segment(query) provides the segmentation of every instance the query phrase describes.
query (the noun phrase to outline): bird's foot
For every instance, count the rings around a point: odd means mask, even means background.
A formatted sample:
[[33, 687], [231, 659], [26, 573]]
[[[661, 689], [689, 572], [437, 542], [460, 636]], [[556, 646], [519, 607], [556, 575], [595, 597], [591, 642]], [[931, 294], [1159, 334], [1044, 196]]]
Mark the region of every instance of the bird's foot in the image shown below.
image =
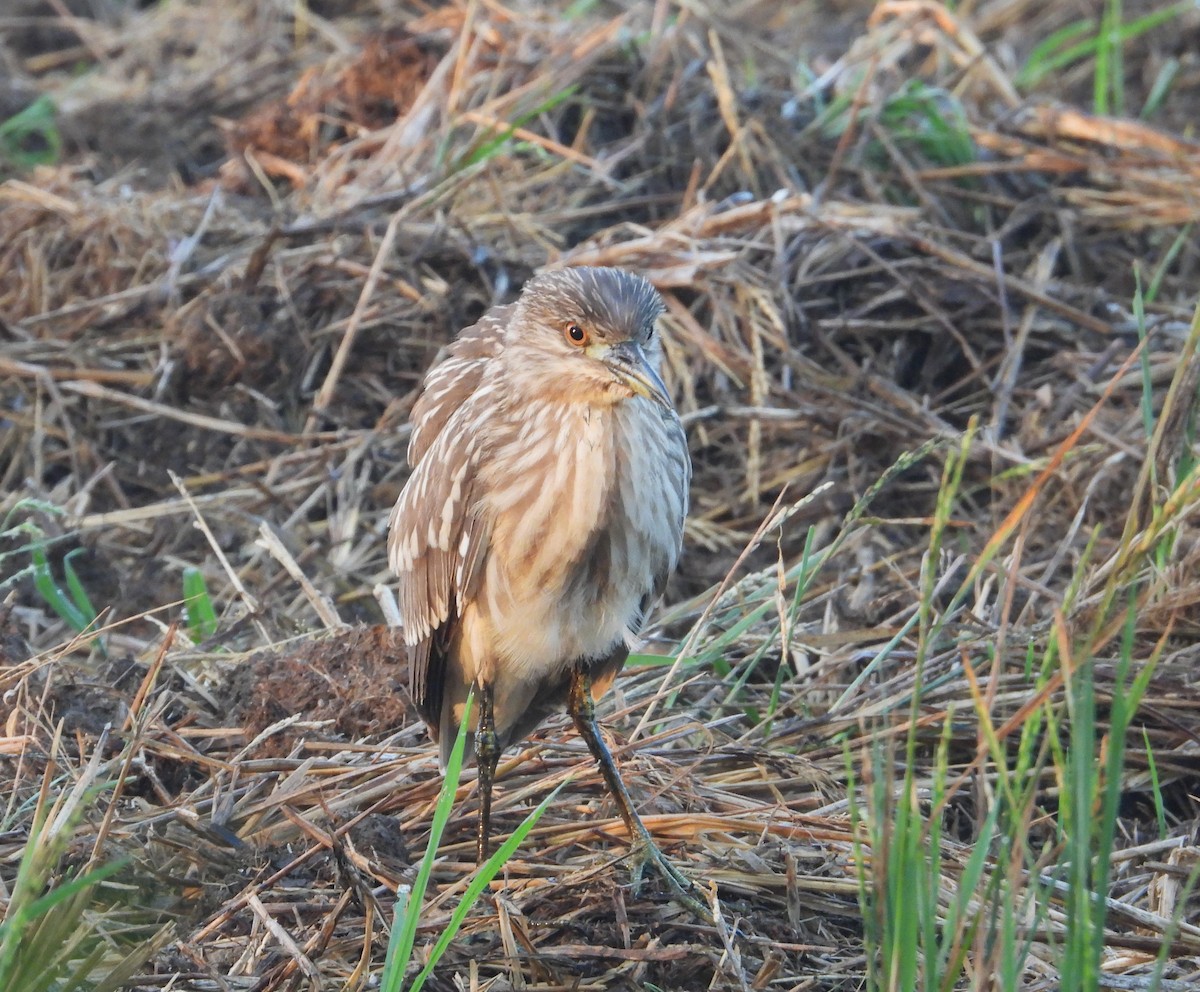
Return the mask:
[[703, 901], [695, 884], [676, 868], [657, 846], [647, 832], [643, 837], [635, 838], [631, 852], [631, 887], [634, 894], [638, 894], [646, 868], [652, 868], [666, 884], [673, 900], [708, 924], [713, 922], [713, 912]]

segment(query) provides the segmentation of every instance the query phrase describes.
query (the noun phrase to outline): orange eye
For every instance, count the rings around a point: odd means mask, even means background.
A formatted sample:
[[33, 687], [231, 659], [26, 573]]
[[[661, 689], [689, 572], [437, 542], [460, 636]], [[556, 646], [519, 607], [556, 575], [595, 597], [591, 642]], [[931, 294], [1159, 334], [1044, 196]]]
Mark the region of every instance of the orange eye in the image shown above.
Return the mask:
[[589, 335], [586, 330], [577, 323], [571, 322], [564, 329], [564, 334], [568, 341], [578, 346], [585, 346], [589, 341]]

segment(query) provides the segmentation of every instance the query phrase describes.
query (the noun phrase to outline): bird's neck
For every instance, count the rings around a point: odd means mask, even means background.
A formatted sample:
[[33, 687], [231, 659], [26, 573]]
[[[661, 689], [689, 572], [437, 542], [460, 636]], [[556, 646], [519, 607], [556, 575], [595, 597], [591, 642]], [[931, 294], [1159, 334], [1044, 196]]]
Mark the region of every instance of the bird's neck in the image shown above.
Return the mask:
[[570, 374], [553, 374], [535, 364], [529, 364], [519, 369], [506, 369], [508, 395], [512, 397], [511, 408], [516, 411], [527, 411], [532, 405], [548, 403], [561, 408], [564, 415], [581, 415], [583, 411], [614, 411], [636, 397], [633, 391], [606, 372], [589, 370]]

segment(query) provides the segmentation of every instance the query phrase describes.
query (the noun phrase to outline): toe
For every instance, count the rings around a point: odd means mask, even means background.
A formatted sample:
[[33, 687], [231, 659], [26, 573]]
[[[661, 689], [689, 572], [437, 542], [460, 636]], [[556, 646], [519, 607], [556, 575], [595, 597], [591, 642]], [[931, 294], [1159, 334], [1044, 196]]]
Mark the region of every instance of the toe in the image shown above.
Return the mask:
[[631, 886], [634, 896], [638, 894], [647, 867], [651, 866], [666, 884], [675, 902], [686, 908], [706, 922], [712, 922], [712, 913], [701, 899], [694, 883], [676, 868], [653, 842], [635, 843], [631, 859]]

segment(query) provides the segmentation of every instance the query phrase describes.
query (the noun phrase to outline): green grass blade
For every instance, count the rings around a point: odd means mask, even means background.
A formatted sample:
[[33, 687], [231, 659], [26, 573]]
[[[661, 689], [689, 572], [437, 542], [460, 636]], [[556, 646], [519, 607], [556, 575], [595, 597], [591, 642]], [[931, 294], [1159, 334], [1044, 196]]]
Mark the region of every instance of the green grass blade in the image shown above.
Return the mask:
[[82, 548], [76, 548], [63, 557], [63, 569], [71, 599], [81, 614], [89, 618], [88, 627], [92, 624], [98, 616], [98, 612], [94, 607], [73, 565], [73, 559], [84, 552]]
[[34, 577], [35, 587], [43, 599], [58, 617], [67, 623], [77, 632], [84, 632], [95, 617], [85, 615], [60, 589], [54, 579], [43, 547], [39, 545], [31, 548], [30, 552], [34, 567]]
[[996, 832], [1001, 806], [996, 802], [980, 827], [972, 852], [959, 877], [956, 893], [946, 917], [944, 928], [947, 935], [940, 953], [939, 971], [942, 977], [941, 990], [948, 992], [955, 987], [957, 977], [961, 973], [984, 910], [979, 911], [972, 917], [970, 913], [970, 901], [979, 891], [985, 880], [985, 869], [991, 848], [990, 842]]
[[[1140, 361], [1142, 384], [1140, 408], [1142, 417], [1144, 436], [1148, 439], [1153, 435], [1155, 427], [1153, 373], [1150, 354], [1147, 345], [1147, 332], [1140, 265], [1134, 265], [1135, 289], [1132, 305], [1139, 341], [1142, 345]], [[1152, 483], [1157, 485], [1156, 472], [1151, 462]]]
[[452, 914], [449, 922], [430, 952], [429, 960], [410, 987], [409, 992], [418, 992], [431, 974], [479, 897], [511, 857], [567, 782], [563, 782], [547, 795], [539, 805], [528, 814], [512, 834], [478, 871], [469, 884], [462, 898]]
[[43, 95], [18, 113], [0, 122], [0, 166], [6, 162], [20, 170], [27, 170], [39, 165], [51, 165], [58, 161], [61, 153], [62, 141], [55, 117], [55, 105], [49, 96]]
[[1147, 120], [1154, 116], [1162, 107], [1165, 102], [1171, 88], [1178, 78], [1181, 68], [1181, 64], [1178, 58], [1173, 56], [1167, 58], [1157, 73], [1141, 110], [1138, 115], [1140, 119]]
[[188, 565], [183, 572], [184, 609], [188, 627], [194, 642], [199, 643], [215, 635], [218, 629], [217, 616], [211, 600], [203, 573], [197, 568]]
[[1094, 51], [1095, 40], [1090, 38], [1078, 44], [1070, 44], [1093, 30], [1095, 22], [1091, 18], [1074, 22], [1050, 34], [1033, 48], [1024, 66], [1015, 78], [1015, 85], [1022, 89], [1032, 87], [1057, 69]]
[[1144, 303], [1151, 304], [1156, 300], [1163, 281], [1170, 267], [1174, 262], [1184, 247], [1192, 243], [1191, 238], [1194, 223], [1188, 223], [1181, 230], [1155, 269], [1149, 284], [1144, 293]]
[[1147, 764], [1151, 782], [1152, 796], [1158, 828], [1159, 839], [1165, 839], [1168, 835], [1168, 828], [1158, 769], [1152, 746], [1147, 729], [1143, 726], [1142, 731], [1143, 740], [1146, 751]]
[[512, 139], [516, 131], [537, 116], [554, 108], [568, 99], [577, 92], [579, 86], [572, 84], [551, 96], [528, 112], [520, 115], [510, 124], [502, 129], [493, 137], [474, 149], [465, 153], [454, 166], [453, 171], [469, 168], [489, 158]]
[[1121, 113], [1115, 104], [1116, 91], [1119, 86], [1121, 44], [1117, 31], [1121, 21], [1120, 0], [1108, 0], [1102, 17], [1096, 48], [1093, 78], [1093, 107], [1097, 114]]
[[445, 772], [443, 785], [435, 809], [425, 853], [416, 878], [402, 906], [397, 908], [384, 968], [380, 981], [380, 992], [400, 992], [405, 972], [411, 957], [422, 907], [440, 842], [453, 808], [462, 767], [473, 700], [473, 691], [467, 695], [458, 734]]
[[[46, 894], [22, 907], [23, 919], [32, 919], [45, 914], [64, 901], [89, 888], [120, 871], [130, 862], [131, 858], [126, 857], [106, 864], [58, 886]], [[5, 919], [0, 925], [0, 940], [4, 937], [9, 926], [19, 926], [19, 923]]]
[[[1105, 42], [1103, 27], [1094, 35], [1072, 44], [1074, 40], [1092, 31], [1097, 26], [1094, 19], [1086, 19], [1075, 22], [1052, 34], [1034, 48], [1015, 80], [1017, 87], [1025, 90], [1034, 86], [1048, 75], [1088, 57], [1101, 57], [1099, 53]], [[1190, 0], [1184, 0], [1161, 10], [1151, 12], [1124, 24], [1116, 23], [1108, 41], [1110, 48], [1105, 78], [1111, 81], [1111, 46], [1127, 43], [1179, 16], [1192, 6]], [[1106, 13], [1106, 19], [1112, 16]]]

